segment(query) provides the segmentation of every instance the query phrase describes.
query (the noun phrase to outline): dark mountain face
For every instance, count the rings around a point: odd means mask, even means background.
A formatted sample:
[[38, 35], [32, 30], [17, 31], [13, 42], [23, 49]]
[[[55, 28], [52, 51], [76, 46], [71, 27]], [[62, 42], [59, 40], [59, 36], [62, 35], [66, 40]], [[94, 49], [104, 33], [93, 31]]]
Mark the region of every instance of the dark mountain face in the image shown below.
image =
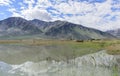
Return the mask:
[[111, 30], [106, 31], [106, 32], [111, 34], [119, 38], [120, 38], [120, 27], [119, 29]]
[[45, 32], [52, 27], [54, 27], [55, 25], [55, 27], [59, 25], [61, 25], [65, 22], [63, 21], [58, 21], [60, 20], [52, 22], [47, 22], [36, 19], [29, 21], [34, 25], [36, 26], [44, 32]]
[[18, 17], [10, 17], [10, 18], [0, 21], [0, 34], [3, 35], [20, 35], [31, 34], [42, 33], [42, 31], [40, 30], [28, 21], [22, 18]]
[[51, 28], [44, 34], [49, 35], [55, 38], [64, 38], [67, 39], [65, 38], [70, 39], [94, 39], [109, 38], [115, 38], [113, 36], [109, 34], [95, 29], [84, 27], [81, 25], [79, 25], [67, 22], [61, 22], [63, 23], [59, 24], [56, 26], [51, 27]]
[[31, 36], [36, 35], [41, 35], [42, 33], [42, 36], [50, 38], [59, 39], [94, 39], [109, 38], [114, 38], [114, 36], [112, 36], [112, 35], [105, 32], [100, 31], [95, 29], [85, 27], [81, 25], [75, 24], [69, 22], [63, 21], [58, 21], [60, 20], [52, 22], [47, 22], [35, 19], [33, 20], [28, 21], [22, 18], [18, 17], [11, 17], [9, 18], [8, 18], [4, 20], [0, 21], [0, 36], [5, 36], [10, 35], [8, 36], [15, 35], [13, 36], [29, 35]]
[[47, 28], [51, 25], [50, 22], [47, 22], [36, 19], [32, 20], [29, 22], [34, 25], [44, 32], [45, 32], [46, 28]]

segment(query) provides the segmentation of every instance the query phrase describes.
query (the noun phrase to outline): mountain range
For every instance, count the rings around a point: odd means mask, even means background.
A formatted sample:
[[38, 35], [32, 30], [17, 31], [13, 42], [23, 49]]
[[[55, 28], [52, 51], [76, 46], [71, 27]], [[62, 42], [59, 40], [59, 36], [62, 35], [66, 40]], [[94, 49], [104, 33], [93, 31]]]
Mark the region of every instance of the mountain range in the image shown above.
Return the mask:
[[117, 29], [105, 31], [108, 33], [113, 34], [111, 35], [118, 37], [116, 38], [120, 38], [120, 28]]
[[8, 37], [7, 38], [11, 37], [15, 38], [13, 37], [20, 37], [24, 38], [24, 36], [28, 36], [32, 38], [32, 37], [37, 38], [35, 37], [39, 38], [43, 38], [58, 39], [76, 39], [80, 40], [91, 39], [99, 39], [110, 38], [114, 38], [114, 36], [106, 32], [101, 31], [96, 29], [90, 28], [77, 24], [71, 23], [66, 21], [62, 21], [58, 20], [53, 22], [47, 22], [36, 19], [32, 20], [28, 20], [18, 17], [11, 17], [0, 21], [0, 37], [4, 38]]

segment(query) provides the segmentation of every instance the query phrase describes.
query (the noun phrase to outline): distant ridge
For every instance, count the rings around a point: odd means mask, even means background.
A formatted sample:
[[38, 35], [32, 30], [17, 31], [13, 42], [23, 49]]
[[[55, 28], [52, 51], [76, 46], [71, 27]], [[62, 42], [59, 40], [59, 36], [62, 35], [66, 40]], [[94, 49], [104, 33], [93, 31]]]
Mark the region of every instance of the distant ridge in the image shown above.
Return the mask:
[[[76, 24], [65, 21], [60, 21], [60, 20], [52, 22], [47, 22], [36, 19], [32, 20], [28, 20], [18, 17], [11, 17], [0, 21], [0, 37], [1, 37], [5, 36], [3, 37], [15, 36], [13, 37], [20, 36], [18, 37], [23, 36], [30, 35], [28, 36], [34, 36], [35, 39], [36, 37], [35, 38], [36, 34], [39, 38], [45, 37], [43, 38], [58, 39], [76, 39], [80, 40], [91, 39], [102, 39], [109, 38], [113, 38], [115, 37], [110, 34], [105, 32], [104, 32], [91, 28], [85, 27], [81, 25]], [[25, 37], [21, 37], [23, 38]]]
[[106, 31], [106, 32], [111, 34], [119, 38], [120, 38], [120, 28], [112, 30], [110, 30]]

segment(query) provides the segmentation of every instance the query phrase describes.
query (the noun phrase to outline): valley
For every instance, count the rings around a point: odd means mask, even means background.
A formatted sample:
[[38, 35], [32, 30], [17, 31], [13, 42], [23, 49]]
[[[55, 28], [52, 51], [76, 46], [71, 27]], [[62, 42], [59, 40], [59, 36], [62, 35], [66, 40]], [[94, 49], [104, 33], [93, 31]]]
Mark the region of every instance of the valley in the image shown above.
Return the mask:
[[120, 76], [120, 50], [119, 45], [120, 47], [120, 42], [119, 38], [112, 34], [108, 32], [104, 32], [99, 30], [83, 26], [79, 24], [76, 24], [65, 21], [59, 21], [61, 20], [51, 22], [47, 22], [35, 19], [33, 20], [28, 20], [18, 17], [11, 17], [0, 21], [0, 76], [62, 76], [60, 75], [67, 76], [80, 76], [78, 75], [85, 76]]

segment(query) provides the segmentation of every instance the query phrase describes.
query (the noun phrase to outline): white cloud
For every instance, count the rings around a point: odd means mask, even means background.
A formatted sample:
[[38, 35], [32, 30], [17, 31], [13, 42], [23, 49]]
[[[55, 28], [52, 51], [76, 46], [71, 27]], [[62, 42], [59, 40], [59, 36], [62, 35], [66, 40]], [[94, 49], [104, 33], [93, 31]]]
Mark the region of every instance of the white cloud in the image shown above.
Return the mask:
[[30, 20], [34, 19], [38, 19], [48, 21], [52, 20], [51, 19], [50, 15], [44, 10], [34, 9], [29, 9], [27, 10], [23, 10], [21, 11], [21, 15], [25, 17], [25, 18]]
[[15, 8], [10, 8], [8, 11], [12, 12], [12, 16], [15, 17], [23, 17], [23, 16], [19, 14]]
[[0, 6], [5, 6], [10, 4], [11, 2], [12, 4], [11, 0], [0, 0]]
[[34, 2], [35, 4], [35, 0], [22, 0], [25, 2], [22, 2], [28, 4], [28, 9], [32, 9], [33, 7]]
[[80, 14], [81, 12], [92, 11], [94, 10], [94, 8], [92, 4], [84, 3], [79, 3], [81, 2], [77, 3], [79, 2], [76, 2], [72, 3], [68, 3], [70, 4], [66, 3], [63, 3], [59, 5], [56, 5], [56, 7], [54, 7], [60, 11], [65, 14], [69, 13], [74, 14]]

